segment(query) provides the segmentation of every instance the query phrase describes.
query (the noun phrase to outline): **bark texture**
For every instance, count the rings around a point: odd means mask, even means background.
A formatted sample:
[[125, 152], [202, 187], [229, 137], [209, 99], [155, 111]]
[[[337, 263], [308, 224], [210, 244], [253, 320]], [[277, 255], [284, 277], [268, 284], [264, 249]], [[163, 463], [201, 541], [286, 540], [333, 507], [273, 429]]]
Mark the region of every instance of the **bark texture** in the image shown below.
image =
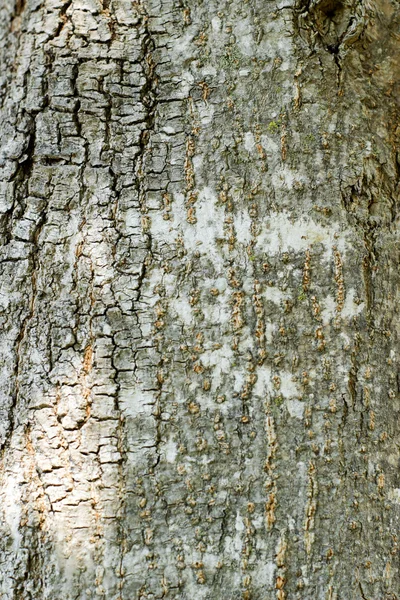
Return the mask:
[[399, 1], [389, 0], [2, 0], [0, 7], [0, 225], [1, 229], [0, 580], [0, 600], [135, 600], [167, 598], [185, 600], [393, 600], [399, 597], [400, 436], [399, 315], [399, 162], [395, 147], [399, 137]]

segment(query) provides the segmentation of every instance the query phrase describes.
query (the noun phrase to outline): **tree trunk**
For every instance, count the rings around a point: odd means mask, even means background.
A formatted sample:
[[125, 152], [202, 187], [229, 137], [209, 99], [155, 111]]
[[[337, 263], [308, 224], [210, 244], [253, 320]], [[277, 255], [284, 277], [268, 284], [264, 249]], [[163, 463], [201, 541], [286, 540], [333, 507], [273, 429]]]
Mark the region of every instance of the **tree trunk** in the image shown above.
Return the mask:
[[400, 437], [399, 314], [399, 163], [395, 147], [400, 134], [398, 35], [400, 19], [399, 0], [136, 0], [2, 0], [0, 11], [1, 250], [0, 547], [0, 600], [123, 600], [167, 598], [183, 600], [379, 600], [399, 598]]

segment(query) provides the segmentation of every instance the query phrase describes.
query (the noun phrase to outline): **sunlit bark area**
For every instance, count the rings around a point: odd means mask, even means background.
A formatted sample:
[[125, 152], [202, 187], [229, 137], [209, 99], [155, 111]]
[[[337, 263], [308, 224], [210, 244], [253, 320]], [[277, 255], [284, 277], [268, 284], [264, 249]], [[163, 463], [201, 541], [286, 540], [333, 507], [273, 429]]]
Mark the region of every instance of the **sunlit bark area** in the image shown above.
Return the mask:
[[0, 530], [0, 600], [156, 600], [394, 600], [400, 597], [399, 545], [400, 489], [399, 261], [400, 7], [398, 0], [1, 0], [0, 6]]

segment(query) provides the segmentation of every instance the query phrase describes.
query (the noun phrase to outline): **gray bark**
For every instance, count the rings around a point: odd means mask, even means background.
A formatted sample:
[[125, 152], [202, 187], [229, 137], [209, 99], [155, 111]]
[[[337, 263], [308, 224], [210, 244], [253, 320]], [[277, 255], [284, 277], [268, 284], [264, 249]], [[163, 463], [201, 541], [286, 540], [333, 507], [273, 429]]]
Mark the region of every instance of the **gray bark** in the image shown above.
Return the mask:
[[399, 63], [397, 50], [400, 15], [399, 0], [136, 0], [2, 0], [0, 11], [1, 368], [0, 425], [0, 596], [2, 600], [142, 599], [223, 600], [385, 600], [399, 598], [400, 582], [398, 546], [400, 504], [399, 253]]

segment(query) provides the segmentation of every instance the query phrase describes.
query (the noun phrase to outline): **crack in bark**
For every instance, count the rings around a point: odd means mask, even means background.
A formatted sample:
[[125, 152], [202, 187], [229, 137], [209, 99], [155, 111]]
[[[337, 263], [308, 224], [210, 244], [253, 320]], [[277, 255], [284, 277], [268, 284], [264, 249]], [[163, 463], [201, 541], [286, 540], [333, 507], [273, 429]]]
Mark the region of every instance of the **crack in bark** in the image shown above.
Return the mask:
[[21, 351], [21, 347], [25, 340], [29, 324], [33, 319], [35, 312], [35, 305], [38, 292], [37, 289], [37, 277], [40, 266], [39, 253], [40, 252], [38, 243], [41, 232], [47, 220], [47, 210], [43, 209], [34, 235], [33, 244], [33, 249], [31, 257], [31, 297], [28, 314], [24, 319], [21, 325], [15, 344], [16, 348], [15, 373], [15, 392], [13, 396], [13, 401], [9, 410], [9, 420], [8, 435], [0, 449], [4, 452], [10, 444], [12, 435], [16, 424], [16, 410], [21, 408], [20, 403], [20, 386], [21, 364], [22, 360]]

